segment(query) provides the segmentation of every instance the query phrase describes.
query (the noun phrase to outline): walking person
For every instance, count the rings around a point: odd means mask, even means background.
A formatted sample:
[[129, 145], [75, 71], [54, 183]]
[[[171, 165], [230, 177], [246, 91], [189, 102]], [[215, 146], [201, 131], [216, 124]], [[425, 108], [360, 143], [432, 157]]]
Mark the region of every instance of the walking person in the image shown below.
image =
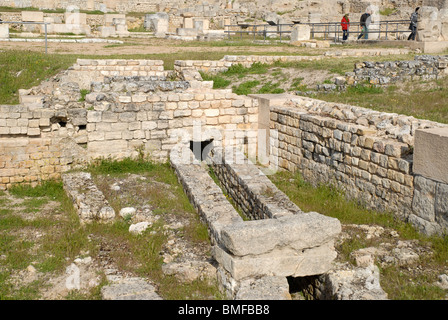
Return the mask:
[[411, 19], [409, 29], [411, 30], [411, 34], [409, 36], [407, 40], [415, 40], [417, 30], [418, 12], [418, 11], [420, 7], [417, 7], [413, 13], [411, 14], [410, 21]]
[[360, 21], [360, 25], [362, 28], [362, 30], [358, 37], [358, 41], [361, 37], [364, 37], [364, 39], [368, 39], [368, 29], [370, 24], [371, 18], [370, 12], [366, 12], [362, 15], [361, 16]]
[[348, 39], [350, 23], [349, 16], [348, 12], [347, 14], [344, 15], [341, 21], [341, 25], [343, 33], [343, 41], [345, 41]]

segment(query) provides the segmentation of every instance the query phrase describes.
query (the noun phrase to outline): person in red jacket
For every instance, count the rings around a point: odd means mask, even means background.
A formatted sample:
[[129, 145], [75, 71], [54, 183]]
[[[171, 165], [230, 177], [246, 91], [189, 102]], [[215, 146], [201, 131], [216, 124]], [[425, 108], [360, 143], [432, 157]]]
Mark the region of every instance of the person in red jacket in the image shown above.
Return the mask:
[[348, 38], [350, 22], [349, 18], [349, 14], [348, 13], [344, 15], [341, 21], [341, 25], [343, 33], [343, 41], [347, 40]]

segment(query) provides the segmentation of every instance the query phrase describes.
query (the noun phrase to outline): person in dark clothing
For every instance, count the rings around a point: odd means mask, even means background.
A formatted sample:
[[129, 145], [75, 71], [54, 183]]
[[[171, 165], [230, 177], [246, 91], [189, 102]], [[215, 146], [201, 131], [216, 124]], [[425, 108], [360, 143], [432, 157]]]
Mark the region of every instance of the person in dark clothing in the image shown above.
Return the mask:
[[413, 13], [411, 15], [410, 20], [411, 20], [409, 28], [411, 30], [411, 34], [409, 36], [407, 40], [415, 40], [417, 29], [418, 13], [419, 7], [417, 7]]
[[341, 25], [343, 33], [343, 41], [347, 40], [348, 39], [350, 23], [349, 16], [348, 12], [347, 14], [344, 15], [341, 21]]
[[363, 14], [360, 19], [360, 25], [362, 28], [362, 30], [358, 37], [358, 40], [362, 37], [364, 36], [364, 39], [368, 39], [368, 28], [370, 24], [371, 17], [369, 12], [367, 12]]

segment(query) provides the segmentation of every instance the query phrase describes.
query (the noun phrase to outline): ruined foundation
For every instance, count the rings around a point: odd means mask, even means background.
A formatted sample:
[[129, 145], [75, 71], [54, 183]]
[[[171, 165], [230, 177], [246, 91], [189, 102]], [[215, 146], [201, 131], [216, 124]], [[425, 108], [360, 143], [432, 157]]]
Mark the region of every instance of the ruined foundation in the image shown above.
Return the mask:
[[[300, 171], [306, 180], [315, 183], [332, 183], [345, 190], [348, 196], [373, 209], [392, 212], [398, 217], [413, 224], [426, 234], [446, 233], [448, 225], [446, 168], [442, 157], [434, 150], [447, 148], [447, 125], [400, 115], [380, 112], [348, 105], [331, 103], [294, 95], [265, 95], [239, 96], [228, 90], [212, 90], [212, 82], [203, 81], [198, 71], [215, 66], [220, 68], [243, 62], [274, 61], [269, 57], [244, 56], [239, 58], [226, 57], [220, 66], [215, 62], [176, 62], [175, 71], [165, 71], [161, 61], [133, 60], [80, 60], [68, 70], [34, 88], [20, 91], [20, 105], [0, 106], [0, 189], [6, 189], [17, 183], [35, 184], [48, 179], [70, 179], [66, 172], [74, 168], [81, 168], [92, 160], [104, 157], [120, 158], [133, 157], [143, 154], [155, 161], [170, 161], [188, 195], [209, 229], [213, 245], [213, 256], [219, 263], [219, 279], [229, 296], [236, 299], [288, 299], [288, 279], [321, 275], [329, 271], [336, 254], [332, 243], [340, 229], [339, 221], [313, 212], [305, 213], [287, 199], [267, 178], [263, 172], [246, 159], [263, 152], [272, 170]], [[81, 218], [108, 220], [114, 215], [101, 203], [80, 213]], [[200, 152], [200, 159], [189, 147], [200, 144], [209, 152]], [[67, 189], [75, 201], [83, 202], [85, 198]], [[209, 170], [214, 172], [222, 189], [212, 180]], [[90, 92], [82, 98], [80, 88], [87, 88]], [[235, 209], [227, 199], [224, 193], [237, 204]], [[251, 220], [246, 222], [237, 210]], [[96, 192], [93, 185], [89, 192]]]

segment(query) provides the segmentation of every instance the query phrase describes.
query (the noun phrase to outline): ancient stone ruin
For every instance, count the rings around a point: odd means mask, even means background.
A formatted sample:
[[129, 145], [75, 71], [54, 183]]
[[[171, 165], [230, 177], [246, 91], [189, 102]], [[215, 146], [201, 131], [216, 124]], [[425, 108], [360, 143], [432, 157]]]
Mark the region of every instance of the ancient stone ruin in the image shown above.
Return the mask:
[[[334, 183], [369, 208], [392, 212], [403, 220], [409, 221], [426, 234], [445, 233], [448, 226], [446, 197], [448, 181], [448, 174], [443, 157], [438, 151], [447, 149], [447, 125], [401, 115], [379, 112], [354, 106], [331, 103], [294, 95], [262, 95], [240, 96], [227, 89], [213, 89], [211, 81], [203, 81], [198, 70], [223, 69], [235, 63], [250, 64], [259, 61], [272, 62], [276, 59], [330, 59], [334, 57], [296, 57], [227, 56], [221, 61], [176, 61], [174, 71], [164, 70], [163, 61], [139, 60], [94, 60], [80, 59], [70, 68], [38, 86], [20, 92], [20, 105], [0, 105], [0, 189], [6, 189], [17, 183], [35, 184], [48, 179], [63, 179], [65, 188], [84, 222], [99, 220], [106, 222], [118, 217], [92, 182], [88, 174], [67, 172], [102, 157], [124, 158], [137, 156], [142, 152], [155, 161], [170, 161], [187, 195], [208, 227], [212, 243], [213, 258], [218, 262], [218, 281], [229, 297], [236, 299], [288, 299], [289, 281], [313, 276], [328, 275], [335, 287], [338, 280], [330, 275], [335, 257], [334, 242], [341, 229], [339, 221], [314, 212], [303, 212], [270, 182], [266, 175], [281, 169], [300, 172], [308, 182]], [[385, 299], [384, 293], [376, 285], [363, 296]], [[377, 270], [367, 269], [355, 276], [374, 281]], [[214, 171], [222, 190], [209, 174], [210, 169]], [[223, 193], [231, 197], [238, 208], [232, 206]], [[253, 165], [254, 158], [260, 160], [265, 166]], [[81, 89], [89, 90], [88, 94], [81, 96]], [[330, 292], [327, 297], [335, 298], [336, 292]]]
[[[87, 37], [82, 40], [106, 40], [112, 37], [164, 38], [180, 40], [210, 40], [253, 35], [262, 36], [266, 39], [272, 38], [301, 46], [326, 45], [326, 41], [316, 41], [315, 37], [334, 42], [340, 42], [342, 37], [339, 22], [344, 14], [349, 13], [352, 25], [348, 40], [356, 41], [360, 31], [358, 24], [360, 16], [368, 10], [371, 14], [371, 22], [369, 30], [369, 41], [390, 41], [429, 53], [442, 52], [448, 45], [447, 4], [445, 0], [435, 1], [426, 0], [410, 1], [354, 1], [350, 0], [287, 1], [278, 2], [265, 0], [261, 1], [239, 1], [215, 0], [206, 2], [193, 0], [189, 1], [176, 0], [164, 2], [150, 0], [145, 2], [125, 1], [75, 1], [65, 2], [32, 0], [28, 1], [17, 1], [1, 0], [0, 5], [7, 7], [26, 8], [30, 7], [51, 10], [67, 10], [63, 13], [38, 11], [1, 12], [4, 21], [24, 22], [24, 25], [15, 24], [10, 27], [22, 31], [23, 35], [32, 38], [44, 33], [45, 23], [48, 34], [66, 36], [73, 35]], [[408, 23], [411, 14], [418, 5], [421, 9], [418, 24], [417, 41], [405, 41], [410, 33]], [[24, 40], [16, 37], [9, 39], [9, 27], [5, 25], [0, 28], [0, 38], [15, 41]], [[75, 41], [77, 39], [63, 39]]]

